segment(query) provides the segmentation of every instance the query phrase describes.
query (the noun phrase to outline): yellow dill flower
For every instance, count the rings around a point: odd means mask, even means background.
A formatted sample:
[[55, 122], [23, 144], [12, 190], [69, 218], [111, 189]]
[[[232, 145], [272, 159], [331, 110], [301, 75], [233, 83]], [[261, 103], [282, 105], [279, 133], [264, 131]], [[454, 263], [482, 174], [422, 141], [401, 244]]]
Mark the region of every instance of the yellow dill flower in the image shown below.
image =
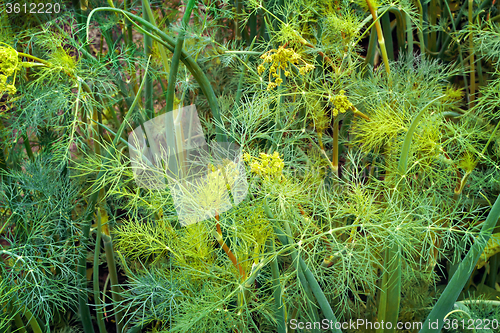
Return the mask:
[[[300, 74], [304, 75], [314, 69], [314, 65], [310, 64], [303, 60], [301, 56], [292, 49], [281, 46], [277, 50], [273, 49], [261, 55], [260, 58], [264, 60], [257, 68], [258, 74], [260, 75], [264, 73], [266, 69], [264, 64], [270, 63], [269, 70], [269, 82], [266, 90], [271, 90], [278, 86], [280, 86], [283, 81], [281, 77], [281, 71], [283, 71], [285, 76], [290, 76], [289, 66], [293, 65], [298, 68]], [[272, 82], [272, 78], [276, 78], [274, 82]], [[302, 63], [302, 66], [298, 66]]]
[[260, 153], [258, 158], [248, 155], [246, 161], [248, 162], [253, 159], [250, 164], [251, 172], [256, 174], [264, 178], [269, 179], [282, 179], [283, 177], [282, 171], [284, 167], [284, 163], [280, 156], [278, 152], [275, 151], [274, 153], [270, 155], [265, 153]]
[[333, 116], [337, 116], [340, 113], [344, 113], [349, 109], [351, 108], [353, 104], [351, 103], [345, 95], [345, 91], [344, 90], [340, 90], [338, 95], [331, 97], [330, 98], [330, 102], [332, 102], [334, 106], [334, 109], [332, 110]]
[[249, 162], [251, 160], [252, 156], [248, 153], [245, 152], [243, 155], [243, 160], [247, 162]]
[[258, 70], [258, 74], [260, 75], [265, 71], [265, 67], [261, 64], [260, 64], [257, 69]]
[[18, 58], [17, 51], [13, 48], [6, 44], [0, 43], [6, 45], [6, 47], [0, 46], [0, 70], [6, 77], [13, 75], [18, 68]]
[[[1, 44], [6, 45], [6, 47], [0, 45], [0, 94], [5, 92], [12, 95], [16, 93], [15, 82], [15, 73], [19, 68], [19, 61], [17, 51], [13, 48], [6, 44], [0, 43]], [[14, 75], [14, 77], [11, 84], [8, 84], [7, 81], [8, 77]]]
[[267, 90], [271, 90], [275, 88], [276, 86], [277, 88], [277, 84], [273, 82], [269, 82], [267, 89]]
[[5, 92], [11, 95], [16, 93], [17, 90], [13, 84], [7, 84], [7, 76], [0, 74], [0, 95], [4, 93]]

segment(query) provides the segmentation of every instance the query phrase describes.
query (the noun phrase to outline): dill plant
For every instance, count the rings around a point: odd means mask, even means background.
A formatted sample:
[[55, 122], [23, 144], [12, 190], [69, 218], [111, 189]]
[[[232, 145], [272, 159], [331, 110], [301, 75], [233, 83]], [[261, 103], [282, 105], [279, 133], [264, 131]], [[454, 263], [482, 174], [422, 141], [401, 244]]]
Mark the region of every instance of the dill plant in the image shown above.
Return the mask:
[[[446, 2], [277, 1], [187, 2], [183, 5], [154, 1], [92, 1], [78, 2], [62, 18], [14, 35], [2, 15], [0, 54], [1, 127], [0, 258], [0, 304], [8, 310], [0, 313], [0, 328], [30, 326], [34, 332], [63, 329], [63, 318], [74, 318], [86, 333], [105, 332], [115, 326], [117, 331], [202, 332], [287, 332], [292, 321], [333, 323], [361, 319], [373, 322], [421, 322], [461, 316], [495, 318], [498, 311], [491, 294], [498, 286], [499, 259], [491, 233], [498, 235], [499, 124], [498, 113], [498, 4], [469, 1], [451, 9]], [[248, 178], [248, 195], [238, 206], [195, 224], [181, 226], [173, 193], [170, 189], [141, 188], [134, 180], [127, 134], [155, 117], [189, 104], [196, 104], [207, 142], [225, 139], [242, 147]], [[223, 170], [207, 163], [207, 171]], [[197, 204], [195, 197], [186, 199], [185, 204]], [[330, 332], [350, 331], [333, 326]], [[475, 265], [486, 247], [480, 263], [489, 269]], [[395, 328], [371, 330], [392, 333]], [[468, 37], [468, 45], [459, 42]]]

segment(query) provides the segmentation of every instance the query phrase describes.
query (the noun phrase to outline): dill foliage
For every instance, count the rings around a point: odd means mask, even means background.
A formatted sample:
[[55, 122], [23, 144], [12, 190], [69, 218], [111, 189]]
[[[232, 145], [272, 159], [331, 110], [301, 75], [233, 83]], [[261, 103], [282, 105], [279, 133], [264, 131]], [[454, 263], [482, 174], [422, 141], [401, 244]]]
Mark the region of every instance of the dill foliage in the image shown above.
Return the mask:
[[[424, 322], [426, 318], [458, 320], [498, 318], [500, 254], [497, 199], [500, 192], [500, 59], [499, 4], [491, 1], [353, 1], [298, 0], [198, 1], [79, 0], [65, 6], [59, 16], [21, 28], [8, 18], [7, 6], [0, 9], [0, 305], [0, 331], [41, 331], [126, 332], [288, 332], [292, 322], [329, 322], [331, 332], [360, 332], [333, 325], [361, 319], [371, 322]], [[195, 167], [213, 187], [183, 175], [197, 142], [230, 142], [241, 149], [230, 158], [199, 160]], [[137, 166], [170, 184], [189, 185], [197, 195], [181, 197], [170, 186], [144, 187], [137, 180]], [[192, 137], [192, 128], [180, 123], [179, 109], [195, 104], [203, 133]], [[198, 207], [197, 216], [215, 216], [184, 226], [178, 207]], [[148, 121], [173, 111], [172, 131], [149, 127]], [[145, 134], [139, 149], [127, 140], [137, 128]], [[231, 202], [229, 210], [214, 213], [221, 200]], [[177, 154], [161, 159], [159, 152], [174, 147]], [[244, 177], [245, 191], [236, 188], [237, 177]], [[389, 328], [365, 331], [395, 332]], [[245, 199], [233, 206], [243, 191]]]

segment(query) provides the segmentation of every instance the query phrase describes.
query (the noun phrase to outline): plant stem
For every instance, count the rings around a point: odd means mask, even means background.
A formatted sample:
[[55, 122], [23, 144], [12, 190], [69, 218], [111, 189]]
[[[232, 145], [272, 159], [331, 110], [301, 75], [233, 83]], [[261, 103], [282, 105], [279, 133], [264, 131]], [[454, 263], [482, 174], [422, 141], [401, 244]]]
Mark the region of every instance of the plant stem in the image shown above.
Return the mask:
[[[144, 91], [145, 104], [144, 104], [147, 116], [147, 119], [152, 119], [154, 115], [153, 102], [153, 78], [150, 72], [147, 75]], [[149, 34], [144, 34], [144, 53], [145, 59], [149, 59], [152, 54], [152, 39]], [[147, 13], [147, 7], [149, 7], [149, 3], [143, 0], [142, 3], [142, 11], [143, 17], [146, 21], [151, 22], [151, 19]]]
[[[420, 14], [419, 17], [420, 28], [416, 30], [419, 37], [420, 53], [422, 55], [426, 54], [425, 53], [425, 42], [423, 32], [423, 20], [424, 14], [421, 2], [420, 0], [415, 0], [416, 3]], [[409, 18], [408, 15], [407, 18]]]
[[[158, 27], [156, 23], [156, 21], [150, 5], [149, 0], [142, 0], [145, 5], [146, 11], [149, 17], [148, 21], [156, 27]], [[166, 53], [165, 47], [163, 45], [159, 45], [159, 50], [162, 60], [165, 72], [169, 69], [168, 60]]]
[[[181, 60], [194, 77], [208, 101], [212, 114], [216, 121], [217, 141], [220, 142], [225, 142], [225, 136], [222, 131], [221, 127], [223, 123], [220, 116], [218, 102], [209, 80], [196, 61], [184, 51], [181, 51]], [[164, 32], [154, 26], [140, 17], [120, 9], [104, 7], [100, 8], [95, 8], [89, 15], [87, 21], [87, 31], [93, 13], [101, 11], [114, 11], [122, 13], [138, 30], [144, 33], [149, 33], [133, 21], [138, 22], [159, 36], [151, 35], [152, 38], [172, 51], [173, 51], [176, 44], [174, 40]]]
[[[467, 2], [465, 0], [463, 3], [459, 11], [455, 16], [455, 20], [453, 20], [453, 16], [454, 17], [449, 9], [449, 6], [447, 1], [443, 1], [448, 8], [448, 14], [450, 19], [452, 23], [452, 26], [455, 27], [459, 24], [466, 6], [467, 6]], [[438, 55], [439, 58], [443, 59], [444, 53], [448, 48], [449, 44], [451, 40], [451, 35], [447, 34], [445, 39], [441, 47], [441, 49]], [[488, 1], [483, 1], [486, 2]]]
[[[244, 79], [245, 75], [247, 71], [247, 66], [244, 65], [249, 62], [249, 58], [252, 53], [252, 51], [248, 51], [245, 61], [242, 66], [241, 68], [241, 72], [239, 80], [235, 98], [234, 107], [238, 107], [243, 91], [242, 91]], [[252, 50], [256, 39], [256, 37], [255, 36], [250, 45], [249, 50]], [[254, 53], [260, 54], [260, 52], [256, 52]]]
[[381, 22], [384, 35], [384, 39], [386, 43], [387, 52], [388, 54], [387, 55], [389, 60], [394, 60], [394, 48], [392, 38], [390, 23], [390, 18], [389, 13], [385, 13], [380, 19]]
[[242, 4], [243, 0], [235, 0], [236, 13], [234, 21], [235, 39], [237, 40], [241, 40], [240, 23], [239, 21], [242, 9]]
[[[115, 316], [117, 333], [121, 333], [123, 330], [123, 315], [122, 310], [118, 310], [118, 306], [121, 300], [119, 293], [121, 288], [119, 286], [118, 276], [114, 254], [112, 240], [110, 233], [109, 228], [107, 224], [102, 226], [102, 234], [101, 234], [104, 244], [104, 246], [107, 262], [110, 277], [112, 296], [112, 300], [113, 298]], [[101, 215], [101, 221], [103, 213], [107, 215], [105, 211], [101, 211], [98, 209]], [[107, 217], [104, 218], [107, 220]]]
[[42, 330], [36, 318], [31, 312], [25, 305], [23, 305], [21, 306], [24, 311], [24, 314], [28, 321], [27, 325], [30, 325], [34, 333], [42, 333]]
[[[277, 255], [271, 262], [271, 267], [274, 291], [273, 292], [275, 308], [275, 317], [278, 325], [277, 330], [278, 328], [278, 333], [286, 333], [285, 313], [284, 309], [284, 305], [282, 301], [282, 291], [280, 281], [279, 268], [277, 260]], [[275, 253], [275, 243], [272, 239], [272, 252]]]
[[196, 0], [188, 0], [188, 1], [182, 20], [181, 30], [177, 39], [170, 67], [170, 72], [168, 81], [168, 85], [166, 97], [166, 112], [172, 111], [173, 109], [174, 98], [176, 81], [181, 55], [182, 50], [185, 36], [185, 30], [189, 22], [190, 17]]
[[383, 328], [377, 329], [377, 333], [386, 333], [395, 332], [399, 314], [401, 295], [401, 248], [396, 244], [385, 250], [384, 265], [385, 270], [383, 274], [382, 284], [378, 314], [378, 321], [381, 322], [392, 323], [392, 328]]
[[20, 312], [16, 313], [14, 317], [14, 321], [16, 325], [18, 328], [18, 332], [22, 333], [26, 333], [26, 331], [25, 326], [19, 313]]
[[[367, 49], [367, 53], [364, 62], [364, 66], [366, 67], [369, 63], [373, 68], [374, 63], [374, 59], [376, 51], [376, 47], [375, 30], [373, 27], [370, 30], [370, 34], [369, 41]], [[369, 72], [365, 73], [368, 74], [368, 73]]]
[[412, 23], [410, 18], [408, 14], [405, 14], [406, 27], [407, 33], [407, 58], [409, 62], [409, 66], [411, 63], [410, 59], [414, 58], [413, 57], [413, 32]]
[[[468, 82], [466, 72], [464, 69], [462, 76], [463, 74], [464, 86], [465, 90], [467, 99], [467, 101], [470, 101], [470, 91], [468, 87]], [[458, 42], [457, 46], [459, 53], [459, 57], [461, 66], [465, 69], [465, 66], [462, 53], [462, 48], [460, 44]], [[452, 18], [452, 14], [449, 6], [447, 1], [443, 1], [447, 9], [448, 15]], [[456, 25], [455, 21], [452, 20], [452, 26], [453, 32], [456, 32]], [[461, 11], [466, 7], [462, 6]], [[464, 2], [465, 6], [466, 2]]]
[[500, 266], [500, 253], [498, 253], [494, 255], [489, 259], [490, 268], [490, 272], [488, 276], [488, 284], [491, 288], [495, 288], [498, 271], [498, 270]]
[[473, 24], [473, 0], [468, 0], [468, 14], [470, 34], [469, 39], [469, 44], [470, 66], [470, 82], [469, 105], [469, 109], [473, 108], [474, 104], [475, 86], [475, 64], [474, 47], [473, 32], [472, 34]]
[[402, 177], [406, 172], [408, 163], [410, 148], [412, 140], [413, 133], [414, 133], [425, 111], [436, 101], [444, 97], [444, 95], [442, 95], [432, 100], [424, 106], [421, 110], [413, 120], [407, 133], [404, 140], [398, 165], [398, 169]]
[[25, 57], [36, 61], [48, 66], [51, 66], [51, 64], [47, 61], [31, 55], [29, 54], [24, 53], [20, 52], [17, 52], [18, 56], [23, 57]]
[[332, 167], [334, 172], [337, 177], [339, 177], [339, 116], [337, 116], [334, 121], [333, 128], [333, 140], [332, 145], [333, 143], [332, 152]]
[[[429, 18], [430, 16], [429, 22], [431, 26], [435, 26], [437, 22], [437, 1], [439, 0], [432, 0], [430, 1], [429, 12]], [[436, 48], [437, 32], [433, 30], [433, 31], [430, 32], [430, 35], [428, 39], [428, 49], [432, 52], [437, 52]]]
[[381, 51], [383, 60], [387, 74], [390, 75], [390, 69], [388, 57], [387, 52], [385, 45], [385, 41], [380, 22], [377, 19], [377, 12], [375, 7], [371, 0], [366, 0], [366, 2], [368, 6], [372, 16], [375, 23], [375, 27], [377, 32], [379, 46]]
[[100, 333], [106, 333], [106, 330], [103, 317], [103, 314], [99, 307], [101, 306], [100, 292], [99, 283], [99, 262], [101, 243], [101, 234], [102, 230], [101, 225], [101, 217], [100, 208], [98, 208], [97, 213], [97, 233], [96, 243], [94, 251], [94, 257], [93, 278], [94, 300], [96, 304], [96, 317], [99, 330]]
[[[85, 333], [94, 333], [90, 312], [87, 302], [88, 297], [86, 289], [86, 270], [87, 246], [90, 234], [91, 216], [95, 209], [95, 205], [100, 191], [94, 191], [89, 200], [86, 212], [85, 212], [83, 217], [84, 225], [82, 229], [82, 236], [80, 241], [82, 249], [82, 252], [78, 262], [78, 271], [81, 281], [79, 299], [79, 308]], [[122, 122], [113, 141], [113, 146], [115, 148], [131, 116], [133, 111], [139, 100], [140, 94], [138, 93]], [[95, 184], [98, 184], [102, 177], [104, 177], [106, 166], [103, 165], [100, 170]], [[110, 150], [107, 149], [105, 159], [106, 161], [112, 154]], [[139, 88], [139, 92], [142, 90], [145, 80], [145, 76]], [[146, 68], [146, 75], [149, 67], [149, 61]]]
[[222, 248], [238, 271], [240, 275], [240, 276], [244, 281], [245, 277], [245, 271], [237, 261], [236, 257], [235, 256], [224, 241], [222, 235], [222, 233], [219, 222], [219, 216], [217, 213], [215, 216], [217, 223], [216, 221], [216, 225], [217, 231], [213, 233], [215, 237], [219, 243]]
[[34, 161], [34, 157], [31, 146], [29, 142], [29, 140], [26, 134], [24, 134], [22, 135], [23, 139], [23, 143], [24, 145], [28, 156], [31, 161]]

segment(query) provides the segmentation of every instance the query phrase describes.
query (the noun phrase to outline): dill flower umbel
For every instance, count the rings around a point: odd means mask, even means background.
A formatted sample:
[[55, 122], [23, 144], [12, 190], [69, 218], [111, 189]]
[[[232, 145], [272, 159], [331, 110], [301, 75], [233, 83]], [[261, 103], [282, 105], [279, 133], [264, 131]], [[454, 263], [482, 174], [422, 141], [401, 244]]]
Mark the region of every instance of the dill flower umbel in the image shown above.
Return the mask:
[[7, 84], [7, 76], [0, 74], [0, 94], [2, 94], [5, 92], [10, 95], [15, 94], [17, 90], [13, 84]]
[[340, 113], [344, 113], [354, 105], [348, 100], [349, 99], [345, 96], [345, 92], [344, 90], [340, 90], [338, 95], [330, 97], [329, 101], [333, 103], [334, 107], [333, 111], [332, 109], [333, 116], [337, 116]]
[[[0, 94], [5, 92], [9, 94], [15, 94], [17, 90], [14, 85], [15, 79], [15, 73], [18, 68], [18, 58], [17, 51], [5, 43], [6, 47], [0, 45]], [[13, 75], [14, 73], [13, 83], [9, 84], [7, 82], [8, 77]]]
[[275, 151], [272, 155], [264, 153], [260, 153], [259, 158], [254, 157], [247, 153], [244, 154], [244, 160], [250, 163], [251, 172], [256, 174], [267, 179], [282, 179], [283, 177], [282, 171], [284, 166], [284, 162], [280, 157], [279, 153]]
[[[259, 75], [265, 72], [266, 68], [264, 64], [268, 63], [272, 64], [269, 68], [269, 83], [267, 89], [268, 91], [280, 85], [283, 81], [280, 74], [283, 69], [284, 75], [288, 77], [290, 75], [289, 64], [295, 65], [302, 76], [314, 69], [314, 65], [308, 63], [297, 53], [292, 49], [281, 46], [277, 49], [273, 49], [262, 54], [260, 58], [264, 60], [263, 63], [258, 66], [257, 70]], [[274, 77], [275, 81], [271, 82]], [[299, 67], [300, 63], [303, 65]]]

